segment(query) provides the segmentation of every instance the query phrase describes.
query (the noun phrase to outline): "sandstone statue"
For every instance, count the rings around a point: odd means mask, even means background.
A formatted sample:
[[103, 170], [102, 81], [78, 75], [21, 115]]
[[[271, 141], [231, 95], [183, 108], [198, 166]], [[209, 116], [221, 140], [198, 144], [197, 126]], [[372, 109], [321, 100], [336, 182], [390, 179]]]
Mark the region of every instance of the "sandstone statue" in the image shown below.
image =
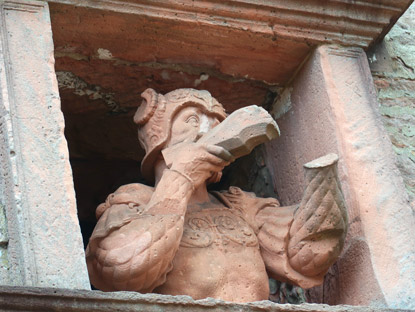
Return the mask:
[[96, 209], [98, 221], [86, 251], [88, 268], [91, 282], [96, 288], [105, 291], [125, 290], [146, 293], [151, 292], [174, 295], [189, 295], [195, 299], [210, 297], [237, 302], [248, 302], [268, 299], [269, 291], [268, 276], [306, 288], [321, 284], [328, 269], [335, 261], [342, 250], [347, 229], [347, 214], [336, 170], [337, 157], [334, 153], [305, 164], [307, 185], [301, 203], [283, 208], [275, 198], [259, 198], [236, 187], [220, 192], [207, 192], [207, 184], [220, 180], [222, 169], [236, 158], [247, 153], [257, 144], [278, 135], [274, 121], [262, 122], [263, 111], [253, 108], [232, 116], [246, 116], [244, 122], [232, 121], [224, 128], [214, 128], [227, 118], [222, 106], [208, 92], [191, 89], [181, 89], [162, 95], [149, 88], [142, 95], [144, 100], [134, 116], [140, 142], [146, 152], [141, 169], [145, 178], [154, 183], [154, 187], [138, 184], [123, 185]]

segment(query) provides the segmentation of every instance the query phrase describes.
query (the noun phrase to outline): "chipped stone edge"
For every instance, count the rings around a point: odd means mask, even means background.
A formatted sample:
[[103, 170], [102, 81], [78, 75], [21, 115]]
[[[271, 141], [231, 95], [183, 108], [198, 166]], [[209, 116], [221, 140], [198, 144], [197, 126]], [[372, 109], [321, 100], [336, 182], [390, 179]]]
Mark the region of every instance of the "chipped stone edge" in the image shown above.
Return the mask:
[[333, 165], [333, 164], [337, 163], [339, 159], [337, 154], [333, 153], [331, 153], [311, 161], [303, 165], [305, 168], [309, 169], [322, 168]]
[[354, 311], [358, 312], [369, 311], [410, 311], [372, 307], [350, 306], [341, 305], [337, 306], [331, 306], [324, 304], [302, 304], [298, 305], [286, 304], [278, 304], [267, 301], [262, 301], [250, 303], [235, 303], [209, 298], [201, 300], [194, 300], [188, 296], [174, 296], [154, 294], [143, 294], [132, 292], [108, 292], [81, 290], [74, 290], [51, 288], [17, 287], [0, 286], [0, 305], [4, 311], [38, 311], [42, 309], [65, 311], [158, 311], [233, 311], [296, 311], [300, 312], [321, 311], [341, 312], [346, 311]]

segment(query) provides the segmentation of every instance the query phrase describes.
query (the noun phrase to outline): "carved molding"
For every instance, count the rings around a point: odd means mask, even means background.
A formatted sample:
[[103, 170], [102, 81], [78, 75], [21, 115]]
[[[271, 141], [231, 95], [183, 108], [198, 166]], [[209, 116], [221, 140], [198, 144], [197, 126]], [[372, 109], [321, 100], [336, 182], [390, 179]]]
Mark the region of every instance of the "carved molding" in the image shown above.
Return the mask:
[[37, 1], [31, 1], [15, 0], [17, 1], [11, 0], [8, 0], [4, 1], [0, 1], [0, 4], [3, 10], [9, 10], [22, 11], [32, 13], [36, 13], [40, 11], [45, 5], [45, 2]]
[[326, 45], [327, 52], [329, 55], [345, 57], [357, 59], [357, 58], [361, 57], [362, 51], [360, 48], [348, 47], [350, 48], [345, 48], [334, 45], [328, 45], [327, 47]]
[[[53, 64], [50, 57], [53, 50], [53, 45], [47, 1], [0, 0], [0, 154], [0, 173], [4, 179], [0, 179], [0, 203], [4, 202], [6, 208], [9, 242], [7, 250], [8, 257], [10, 285], [53, 286], [84, 288], [89, 289], [89, 284], [83, 254], [82, 242], [76, 217], [75, 198], [71, 184], [72, 179], [63, 131], [63, 121]], [[64, 256], [60, 259], [56, 255], [54, 246], [60, 246], [59, 255], [63, 255], [66, 251], [72, 257]], [[53, 236], [46, 231], [51, 223], [55, 226]], [[55, 174], [47, 174], [48, 169]], [[71, 232], [70, 238], [65, 231]], [[65, 225], [59, 227], [58, 222]]]
[[315, 0], [306, 2], [299, 0], [272, 0], [258, 2], [253, 0], [234, 0], [222, 1], [214, 0], [204, 1], [200, 0], [190, 1], [132, 0], [123, 1], [105, 0], [100, 1], [82, 0], [50, 0], [51, 3], [57, 3], [123, 13], [142, 15], [154, 18], [178, 20], [180, 22], [222, 26], [228, 28], [246, 30], [256, 33], [263, 34], [300, 41], [305, 41], [311, 44], [321, 44], [334, 43], [347, 46], [367, 47], [385, 33], [412, 2], [412, 0], [391, 0], [379, 1], [371, 0], [359, 1], [337, 0], [321, 1]]
[[6, 177], [2, 182], [0, 186], [2, 194], [1, 200], [4, 201], [7, 219], [9, 240], [7, 250], [8, 254], [9, 280], [15, 285], [32, 285], [36, 271], [36, 267], [31, 246], [31, 235], [30, 237], [31, 226], [27, 209], [24, 206], [25, 199], [24, 190], [24, 185], [20, 187], [23, 179], [20, 167], [19, 151], [22, 149], [19, 136], [17, 134], [16, 123], [13, 117], [16, 115], [16, 97], [12, 83], [14, 74], [11, 68], [12, 64], [12, 58], [9, 51], [9, 42], [7, 34], [8, 30], [6, 19], [6, 10], [14, 10], [32, 13], [38, 12], [44, 4], [38, 1], [34, 2], [35, 6], [31, 6], [32, 2], [23, 3], [22, 1], [0, 1], [0, 64], [3, 69], [0, 73], [0, 130], [1, 150], [0, 161], [2, 169], [0, 173]]

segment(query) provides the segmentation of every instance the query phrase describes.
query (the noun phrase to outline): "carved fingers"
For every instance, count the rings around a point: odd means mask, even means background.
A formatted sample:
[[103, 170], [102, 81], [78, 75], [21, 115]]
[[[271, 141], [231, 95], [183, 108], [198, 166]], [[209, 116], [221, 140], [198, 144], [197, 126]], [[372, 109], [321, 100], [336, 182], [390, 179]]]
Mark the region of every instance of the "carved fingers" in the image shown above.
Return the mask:
[[190, 178], [196, 188], [207, 181], [212, 179], [216, 180], [225, 166], [227, 166], [233, 159], [232, 155], [225, 149], [223, 147], [212, 145], [198, 143], [187, 142], [180, 145], [182, 146], [175, 148], [176, 156], [172, 164], [171, 169], [177, 171]]
[[235, 159], [234, 158], [231, 153], [224, 148], [220, 146], [214, 145], [204, 145], [209, 153], [216, 156], [222, 160], [223, 160], [227, 162], [231, 162]]

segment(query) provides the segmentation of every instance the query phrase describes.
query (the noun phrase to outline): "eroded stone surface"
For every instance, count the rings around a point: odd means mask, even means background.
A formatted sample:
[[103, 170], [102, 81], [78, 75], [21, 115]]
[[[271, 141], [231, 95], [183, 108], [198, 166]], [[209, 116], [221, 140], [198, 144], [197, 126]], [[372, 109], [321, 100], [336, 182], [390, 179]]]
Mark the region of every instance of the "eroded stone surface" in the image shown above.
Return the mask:
[[187, 296], [173, 296], [150, 294], [141, 294], [130, 292], [105, 293], [98, 291], [85, 291], [50, 288], [26, 288], [6, 287], [2, 286], [0, 289], [0, 303], [3, 309], [10, 311], [34, 311], [55, 309], [61, 311], [82, 311], [101, 312], [124, 311], [152, 311], [156, 312], [163, 311], [190, 311], [194, 312], [205, 311], [215, 311], [219, 312], [226, 311], [236, 312], [243, 311], [267, 311], [284, 312], [288, 311], [297, 312], [363, 312], [410, 311], [408, 310], [397, 310], [372, 307], [352, 306], [342, 305], [332, 306], [321, 304], [303, 304], [299, 305], [283, 304], [275, 304], [269, 301], [263, 301], [244, 304], [232, 303], [208, 298], [201, 300], [194, 300]]
[[90, 288], [87, 275], [76, 208], [72, 177], [67, 146], [63, 131], [64, 125], [54, 67], [53, 46], [48, 7], [45, 1], [1, 1], [0, 6], [2, 18], [0, 22], [1, 41], [0, 46], [1, 131], [1, 200], [6, 210], [8, 229], [8, 244], [9, 282], [16, 285], [60, 287], [86, 289]]
[[388, 137], [384, 130], [376, 99], [376, 94], [365, 54], [360, 49], [345, 49], [334, 46], [319, 47], [293, 83], [290, 98], [291, 109], [278, 120], [282, 133], [287, 133], [287, 137], [281, 136], [280, 140], [267, 144], [268, 152], [271, 158], [267, 159], [267, 164], [274, 169], [274, 180], [283, 204], [293, 203], [302, 195], [294, 188], [302, 178], [299, 163], [303, 163], [324, 153], [335, 152], [339, 154], [340, 181], [344, 181], [344, 191], [349, 210], [350, 228], [344, 253], [327, 277], [319, 299], [334, 303], [365, 304], [376, 304], [402, 308], [413, 308], [415, 251], [413, 231], [415, 220], [401, 176], [395, 165], [395, 155]]
[[415, 212], [415, 57], [415, 37], [414, 33], [415, 29], [415, 3], [408, 10], [399, 20], [387, 35], [381, 43], [373, 48], [368, 55], [371, 69], [374, 78], [378, 93], [378, 99], [381, 106], [380, 111], [383, 117], [383, 121], [385, 125], [392, 142], [394, 149], [397, 154], [397, 165], [403, 177], [411, 202], [412, 207]]
[[226, 110], [230, 112], [243, 106], [247, 103], [267, 106], [272, 102], [278, 88], [258, 82], [253, 82], [244, 80], [206, 74], [204, 69], [200, 70], [189, 65], [183, 68], [179, 66], [163, 68], [137, 63], [118, 63], [112, 60], [96, 60], [92, 57], [87, 61], [78, 61], [68, 57], [62, 57], [58, 55], [56, 64], [62, 108], [65, 115], [66, 133], [70, 147], [71, 157], [82, 158], [130, 159], [141, 160], [143, 156], [142, 151], [134, 139], [135, 128], [131, 117], [140, 102], [140, 94], [149, 86], [165, 92], [184, 87], [195, 87], [195, 83], [200, 82], [196, 87], [210, 90], [225, 106]]

